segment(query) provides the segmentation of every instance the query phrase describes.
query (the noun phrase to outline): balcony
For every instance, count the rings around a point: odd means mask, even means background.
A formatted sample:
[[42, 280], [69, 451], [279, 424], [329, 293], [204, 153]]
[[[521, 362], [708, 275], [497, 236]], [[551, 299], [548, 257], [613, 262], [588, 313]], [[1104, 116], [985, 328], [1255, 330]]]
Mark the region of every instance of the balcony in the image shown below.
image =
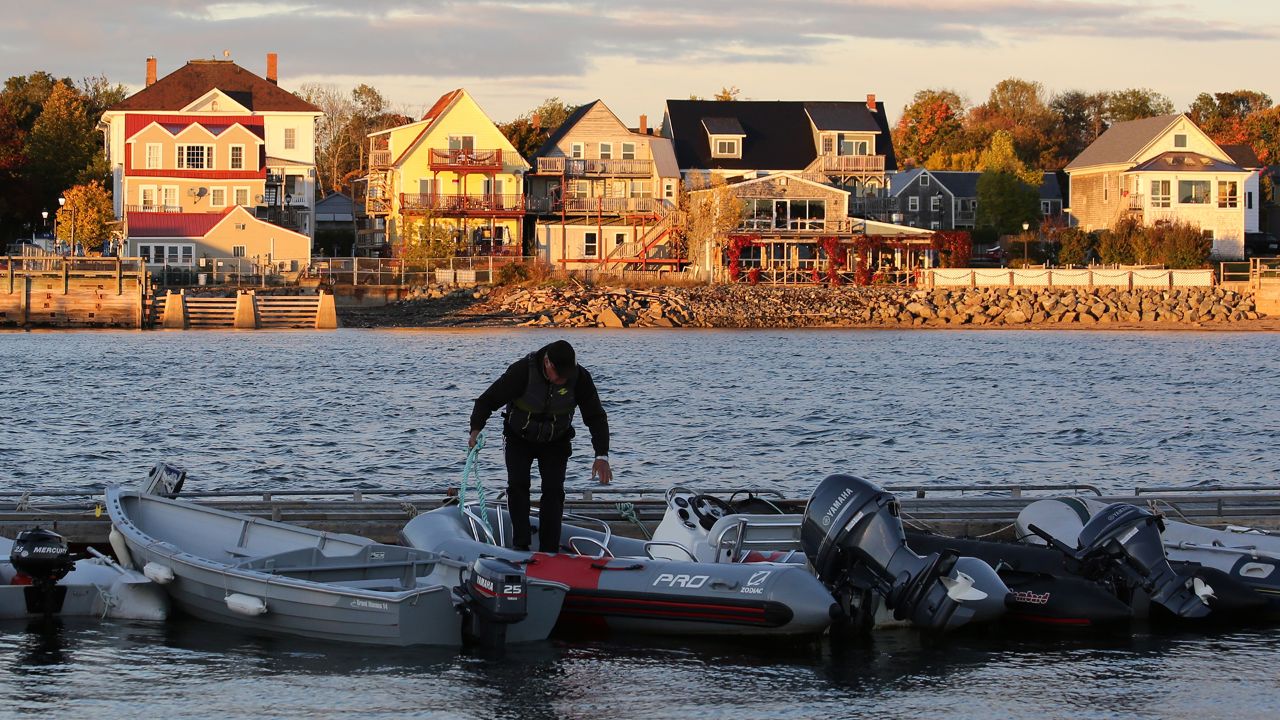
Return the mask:
[[821, 172], [835, 174], [866, 175], [883, 175], [885, 171], [885, 157], [878, 155], [835, 155], [830, 154], [819, 156], [817, 163]]
[[653, 173], [653, 164], [651, 160], [624, 159], [580, 159], [560, 157], [537, 158], [537, 174], [564, 175], [568, 177], [651, 177]]
[[126, 212], [131, 213], [179, 213], [184, 212], [181, 206], [175, 205], [165, 205], [150, 204], [146, 205], [127, 205], [125, 208]]
[[779, 219], [766, 217], [746, 218], [738, 229], [748, 232], [772, 236], [785, 236], [827, 234], [846, 234], [862, 230], [864, 222], [856, 218], [835, 218]]
[[425, 214], [432, 213], [454, 216], [468, 216], [521, 215], [525, 212], [524, 196], [517, 194], [423, 194], [401, 193], [401, 212], [405, 214]]
[[431, 148], [429, 162], [431, 170], [477, 171], [498, 172], [503, 170], [502, 149], [452, 149], [444, 150]]
[[1141, 214], [1145, 211], [1145, 195], [1141, 194], [1128, 194], [1126, 200], [1126, 204], [1125, 208], [1126, 212]]
[[375, 149], [370, 152], [370, 166], [377, 168], [385, 168], [390, 166], [392, 162], [392, 155], [390, 149]]

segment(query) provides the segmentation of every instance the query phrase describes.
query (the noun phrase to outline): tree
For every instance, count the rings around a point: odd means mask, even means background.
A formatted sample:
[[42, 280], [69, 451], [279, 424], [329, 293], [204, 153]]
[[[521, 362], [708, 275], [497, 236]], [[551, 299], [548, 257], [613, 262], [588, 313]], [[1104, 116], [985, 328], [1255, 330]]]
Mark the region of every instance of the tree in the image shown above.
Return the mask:
[[1055, 95], [1049, 106], [1055, 117], [1048, 144], [1054, 157], [1054, 162], [1045, 166], [1046, 169], [1058, 169], [1077, 156], [1107, 129], [1109, 122], [1107, 110], [1109, 93], [1087, 93], [1076, 89]]
[[723, 179], [717, 176], [708, 177], [693, 175], [686, 181], [678, 199], [678, 205], [686, 219], [678, 233], [678, 240], [685, 252], [685, 256], [695, 263], [709, 259], [712, 272], [719, 266], [718, 259], [730, 233], [741, 225], [744, 215], [744, 207], [742, 202], [725, 183]]
[[428, 268], [431, 260], [454, 257], [461, 249], [461, 245], [451, 226], [444, 224], [436, 224], [434, 216], [405, 222], [400, 245], [397, 249], [397, 256], [404, 260], [406, 267]]
[[992, 90], [986, 103], [975, 108], [969, 114], [970, 121], [969, 130], [974, 147], [980, 147], [987, 144], [994, 133], [1000, 130], [1008, 131], [1018, 155], [1026, 162], [1036, 165], [1047, 165], [1041, 156], [1046, 147], [1046, 139], [1050, 136], [1055, 117], [1045, 101], [1045, 91], [1041, 83], [1017, 78], [1009, 78], [999, 82]]
[[1131, 88], [1107, 94], [1105, 108], [1108, 121], [1114, 123], [1168, 115], [1174, 113], [1174, 106], [1171, 100], [1163, 94], [1147, 88]]
[[1001, 130], [992, 135], [989, 147], [979, 155], [977, 166], [979, 170], [1011, 174], [1033, 188], [1038, 188], [1042, 182], [1042, 172], [1037, 169], [1028, 168], [1018, 157], [1015, 151], [1012, 137], [1008, 132]]
[[1216, 142], [1223, 144], [1237, 144], [1247, 142], [1246, 120], [1250, 115], [1272, 108], [1272, 101], [1269, 95], [1257, 91], [1238, 90], [1229, 92], [1201, 93], [1192, 103], [1188, 111], [1189, 118]]
[[27, 139], [26, 153], [29, 160], [27, 176], [40, 191], [43, 197], [52, 197], [76, 182], [93, 158], [96, 150], [96, 141], [83, 104], [77, 92], [66, 84], [60, 82], [55, 84]]
[[1054, 238], [1057, 249], [1058, 263], [1065, 265], [1082, 265], [1087, 262], [1094, 249], [1094, 237], [1077, 226], [1060, 230]]
[[994, 170], [984, 170], [979, 177], [977, 185], [977, 208], [975, 221], [977, 226], [993, 228], [1000, 236], [1020, 232], [1022, 223], [1026, 222], [1034, 227], [1040, 216], [1039, 193], [1037, 188], [1026, 184], [1016, 173]]
[[578, 107], [566, 104], [557, 97], [551, 97], [543, 101], [540, 105], [511, 121], [497, 125], [499, 130], [526, 160], [532, 158], [554, 130], [560, 127]]
[[741, 92], [737, 86], [723, 86], [713, 97], [714, 100], [719, 101], [737, 101]]
[[67, 189], [62, 196], [67, 201], [57, 212], [57, 240], [88, 250], [98, 250], [111, 235], [115, 224], [114, 210], [110, 194], [101, 183], [95, 180], [87, 184], [77, 185]]
[[914, 96], [911, 103], [904, 108], [902, 115], [893, 132], [894, 149], [900, 158], [922, 163], [934, 155], [951, 149], [963, 139], [965, 105], [959, 95], [952, 90], [940, 89], [919, 90]]
[[12, 76], [6, 80], [3, 91], [0, 95], [0, 101], [7, 106], [20, 127], [29, 132], [39, 116], [55, 84], [61, 83], [70, 88], [72, 84], [69, 78], [59, 80], [46, 72], [40, 71], [24, 76]]

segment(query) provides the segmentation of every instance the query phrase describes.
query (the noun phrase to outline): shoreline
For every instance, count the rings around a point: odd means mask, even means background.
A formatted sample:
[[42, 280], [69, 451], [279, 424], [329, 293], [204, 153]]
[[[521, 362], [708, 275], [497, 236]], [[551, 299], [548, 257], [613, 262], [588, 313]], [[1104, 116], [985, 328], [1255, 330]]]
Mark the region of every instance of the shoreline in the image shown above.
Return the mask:
[[778, 330], [787, 329], [914, 330], [1098, 330], [1128, 332], [1280, 332], [1280, 317], [1255, 313], [1251, 295], [1215, 288], [1142, 289], [1127, 291], [1109, 288], [925, 289], [869, 287], [817, 287], [681, 286], [644, 289], [600, 286], [509, 286], [448, 289], [440, 286], [423, 289], [412, 298], [380, 307], [338, 307], [340, 325], [345, 328], [454, 329], [532, 327], [550, 328]]

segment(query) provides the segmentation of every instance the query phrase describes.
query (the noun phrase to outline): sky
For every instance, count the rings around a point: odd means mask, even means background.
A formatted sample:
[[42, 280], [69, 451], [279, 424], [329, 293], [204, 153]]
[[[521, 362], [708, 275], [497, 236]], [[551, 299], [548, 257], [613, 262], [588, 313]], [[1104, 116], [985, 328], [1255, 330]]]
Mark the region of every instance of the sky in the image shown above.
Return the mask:
[[137, 91], [145, 80], [145, 58], [155, 55], [162, 77], [192, 58], [229, 58], [263, 76], [267, 52], [279, 53], [280, 86], [331, 85], [344, 91], [364, 82], [380, 90], [396, 109], [417, 116], [441, 94], [465, 86], [495, 121], [512, 120], [552, 96], [574, 105], [600, 98], [625, 122], [634, 126], [643, 112], [656, 126], [667, 98], [709, 97], [725, 86], [737, 86], [742, 100], [861, 100], [873, 92], [895, 120], [917, 90], [949, 87], [975, 104], [983, 102], [994, 84], [1009, 76], [1042, 82], [1049, 92], [1147, 87], [1164, 93], [1183, 111], [1198, 93], [1248, 88], [1280, 99], [1275, 70], [1280, 42], [1280, 3], [1273, 0], [1216, 0], [1212, 2], [1125, 0], [667, 0], [578, 0], [570, 2], [471, 0], [267, 0], [260, 2], [205, 0], [51, 0], [0, 0], [0, 78], [41, 70], [75, 79], [100, 75]]

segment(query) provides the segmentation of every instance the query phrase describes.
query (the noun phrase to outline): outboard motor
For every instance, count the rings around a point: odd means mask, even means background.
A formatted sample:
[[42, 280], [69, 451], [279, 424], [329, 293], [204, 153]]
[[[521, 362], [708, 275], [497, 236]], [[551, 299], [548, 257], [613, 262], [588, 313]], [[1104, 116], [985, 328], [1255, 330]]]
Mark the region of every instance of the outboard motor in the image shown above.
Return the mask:
[[1115, 503], [1095, 514], [1081, 530], [1078, 537], [1078, 547], [1074, 550], [1034, 525], [1028, 526], [1031, 530], [1079, 564], [1082, 574], [1099, 579], [1123, 582], [1131, 591], [1139, 588], [1149, 596], [1150, 600], [1180, 617], [1194, 618], [1208, 615], [1211, 609], [1207, 602], [1213, 597], [1213, 589], [1198, 577], [1181, 576], [1171, 567], [1164, 550], [1161, 534], [1163, 523], [1158, 516], [1145, 509], [1127, 503]]
[[916, 625], [933, 629], [953, 629], [974, 620], [993, 619], [1003, 614], [1008, 590], [993, 569], [978, 559], [966, 558], [962, 564], [954, 552], [935, 553], [921, 557], [907, 547], [896, 498], [867, 480], [845, 475], [831, 475], [821, 482], [811, 497], [802, 520], [801, 544], [818, 577], [828, 586], [856, 625], [870, 625], [871, 591], [879, 592], [898, 620], [908, 619]]
[[507, 626], [525, 619], [527, 615], [526, 572], [508, 561], [495, 558], [479, 558], [464, 572], [462, 591], [464, 598], [465, 619], [464, 634], [486, 646], [495, 647], [505, 644]]
[[50, 615], [60, 611], [66, 594], [66, 588], [56, 584], [74, 568], [74, 561], [69, 552], [67, 543], [62, 535], [37, 527], [19, 533], [12, 546], [10, 561], [18, 575], [15, 579], [15, 584], [22, 577], [29, 578], [30, 585], [25, 592], [28, 613]]

